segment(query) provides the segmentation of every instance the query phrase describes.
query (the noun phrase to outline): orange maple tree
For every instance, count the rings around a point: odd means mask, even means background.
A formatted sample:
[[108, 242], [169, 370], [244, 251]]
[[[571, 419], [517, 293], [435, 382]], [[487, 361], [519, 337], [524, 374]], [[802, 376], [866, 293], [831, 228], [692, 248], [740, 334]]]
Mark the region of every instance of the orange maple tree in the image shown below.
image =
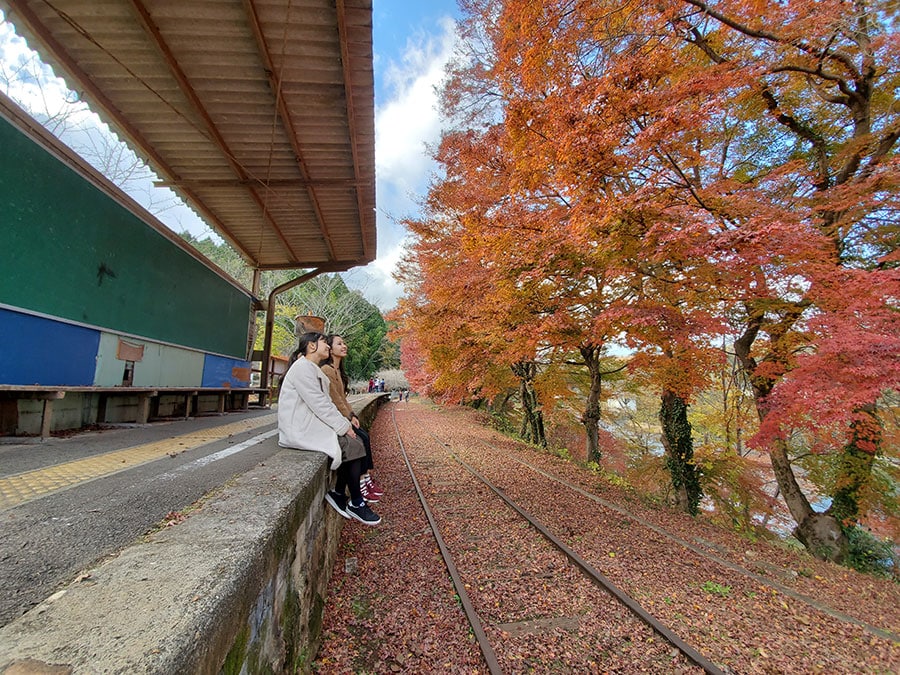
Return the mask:
[[[477, 314], [483, 345], [510, 341], [523, 354], [580, 352], [589, 368], [595, 352], [619, 334], [656, 373], [662, 401], [678, 414], [680, 440], [691, 438], [685, 408], [720, 354], [713, 346], [723, 335], [752, 387], [761, 429], [751, 442], [768, 451], [782, 497], [797, 524], [796, 534], [814, 554], [839, 561], [846, 554], [845, 526], [859, 517], [873, 464], [884, 450], [878, 421], [882, 395], [900, 383], [900, 287], [897, 214], [900, 59], [896, 3], [661, 0], [657, 3], [551, 0], [474, 0], [463, 3], [469, 58], [454, 69], [445, 96], [459, 129], [438, 160], [454, 168], [433, 187], [430, 220], [453, 218], [452, 246], [432, 238], [414, 254], [419, 264], [438, 245], [452, 248], [458, 277], [445, 283], [457, 292], [441, 306], [474, 311], [475, 305], [492, 309]], [[841, 467], [829, 512], [815, 511], [794, 470], [796, 450], [833, 454]], [[428, 286], [418, 306], [406, 305], [408, 321], [445, 292]], [[435, 350], [447, 324], [431, 320]], [[689, 468], [689, 447], [669, 451]]]
[[[482, 135], [471, 132], [445, 136], [436, 155], [445, 168], [445, 178], [433, 187], [424, 206], [426, 218], [405, 221], [414, 238], [409, 253], [397, 276], [407, 289], [392, 317], [400, 323], [396, 334], [417, 344], [419, 376], [429, 378], [429, 391], [441, 399], [454, 401], [491, 400], [512, 388], [518, 388], [525, 413], [521, 436], [540, 445], [545, 443], [540, 407], [534, 387], [538, 342], [533, 331], [523, 327], [534, 313], [535, 300], [529, 289], [510, 284], [506, 276], [497, 272], [505, 249], [517, 242], [516, 206], [504, 199], [509, 172], [494, 135], [499, 129], [488, 129]], [[468, 172], [483, 169], [477, 183]], [[404, 369], [416, 369], [416, 365], [405, 359]]]
[[[590, 3], [504, 2], [495, 78], [510, 83], [509, 119], [521, 137], [520, 145], [553, 143], [555, 178], [585, 206], [598, 205], [589, 219], [598, 227], [638, 228], [651, 234], [644, 255], [660, 252], [685, 261], [675, 282], [691, 303], [703, 289], [727, 303], [724, 312], [741, 327], [733, 339], [736, 354], [752, 382], [762, 423], [756, 442], [768, 448], [781, 492], [798, 525], [797, 534], [816, 554], [841, 559], [845, 544], [839, 516], [814, 511], [795, 476], [788, 451], [793, 431], [826, 425], [843, 430], [848, 442], [831, 451], [867, 443], [856, 450], [873, 454], [877, 447], [866, 408], [898, 383], [896, 207], [898, 112], [895, 96], [897, 71], [896, 9], [890, 3], [800, 2], [771, 3], [737, 2]], [[841, 398], [820, 396], [821, 380], [844, 369]]]

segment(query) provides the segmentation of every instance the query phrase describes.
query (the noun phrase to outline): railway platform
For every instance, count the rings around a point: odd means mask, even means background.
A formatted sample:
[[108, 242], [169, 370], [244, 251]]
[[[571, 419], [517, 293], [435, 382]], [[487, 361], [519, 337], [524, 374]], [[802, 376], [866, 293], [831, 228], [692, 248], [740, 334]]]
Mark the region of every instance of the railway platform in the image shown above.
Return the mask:
[[[147, 673], [254, 672], [292, 672], [312, 654], [310, 628], [321, 626], [322, 602], [338, 541], [339, 519], [328, 515], [322, 498], [331, 475], [324, 454], [279, 448], [274, 411], [264, 410], [110, 429], [32, 443], [14, 440], [0, 449], [0, 673]], [[364, 421], [375, 415], [381, 395], [351, 397], [352, 407]]]

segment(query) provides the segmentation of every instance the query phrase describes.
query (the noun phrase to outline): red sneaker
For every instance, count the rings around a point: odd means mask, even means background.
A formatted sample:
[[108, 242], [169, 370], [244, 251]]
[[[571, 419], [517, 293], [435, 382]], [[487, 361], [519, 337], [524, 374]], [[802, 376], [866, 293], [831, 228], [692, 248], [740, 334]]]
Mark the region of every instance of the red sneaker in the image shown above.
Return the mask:
[[366, 502], [371, 503], [378, 503], [382, 495], [378, 494], [374, 492], [369, 489], [368, 485], [361, 481], [360, 485], [360, 489], [363, 497]]
[[368, 488], [369, 488], [370, 492], [374, 492], [382, 496], [384, 495], [384, 491], [382, 487], [373, 479], [367, 474], [363, 479]]

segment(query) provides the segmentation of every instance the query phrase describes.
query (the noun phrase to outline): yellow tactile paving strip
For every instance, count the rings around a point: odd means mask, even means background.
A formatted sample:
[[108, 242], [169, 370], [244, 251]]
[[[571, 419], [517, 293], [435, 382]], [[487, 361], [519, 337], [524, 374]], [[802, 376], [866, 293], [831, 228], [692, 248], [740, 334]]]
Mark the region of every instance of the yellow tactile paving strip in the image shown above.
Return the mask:
[[10, 508], [86, 481], [116, 473], [160, 458], [166, 455], [173, 456], [216, 440], [271, 424], [276, 421], [276, 414], [251, 418], [230, 424], [190, 433], [155, 442], [72, 461], [14, 475], [0, 479], [0, 511]]

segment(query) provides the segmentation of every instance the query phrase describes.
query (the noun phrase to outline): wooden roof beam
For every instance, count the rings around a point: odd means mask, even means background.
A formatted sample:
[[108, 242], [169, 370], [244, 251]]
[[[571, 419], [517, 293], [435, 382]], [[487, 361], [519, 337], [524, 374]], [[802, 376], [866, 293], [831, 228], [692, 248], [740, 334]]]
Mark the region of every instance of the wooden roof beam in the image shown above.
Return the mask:
[[[131, 0], [131, 4], [143, 27], [159, 51], [181, 90], [205, 124], [209, 139], [220, 149], [229, 165], [237, 176], [241, 184], [246, 185], [250, 196], [259, 207], [265, 221], [276, 234], [291, 258], [296, 260], [298, 256], [277, 224], [271, 217], [268, 211], [265, 198], [260, 195], [255, 186], [261, 184], [265, 190], [265, 181], [251, 177], [237, 160], [177, 61], [144, 4], [141, 0]], [[253, 260], [254, 264], [260, 263], [251, 252], [245, 251]]]
[[357, 137], [357, 129], [355, 121], [355, 111], [349, 51], [349, 37], [346, 22], [346, 15], [345, 0], [336, 0], [337, 18], [341, 49], [341, 53], [349, 137], [353, 161], [357, 207], [359, 213], [360, 235], [363, 245], [363, 257], [368, 260], [370, 256], [370, 247], [365, 232], [370, 214], [366, 213], [364, 201], [360, 186], [369, 186], [371, 182], [364, 182], [360, 174], [359, 154], [356, 141]]
[[[280, 76], [276, 75], [274, 64], [262, 28], [257, 10], [253, 0], [244, 0], [244, 7], [259, 47], [259, 52], [264, 65], [271, 89], [275, 97], [277, 113], [285, 129], [296, 159], [297, 166], [303, 181], [306, 181], [308, 195], [318, 222], [320, 233], [327, 246], [330, 259], [334, 261], [338, 259], [334, 243], [329, 232], [301, 147], [287, 107], [281, 93], [281, 87]], [[287, 24], [288, 17], [284, 17]]]

